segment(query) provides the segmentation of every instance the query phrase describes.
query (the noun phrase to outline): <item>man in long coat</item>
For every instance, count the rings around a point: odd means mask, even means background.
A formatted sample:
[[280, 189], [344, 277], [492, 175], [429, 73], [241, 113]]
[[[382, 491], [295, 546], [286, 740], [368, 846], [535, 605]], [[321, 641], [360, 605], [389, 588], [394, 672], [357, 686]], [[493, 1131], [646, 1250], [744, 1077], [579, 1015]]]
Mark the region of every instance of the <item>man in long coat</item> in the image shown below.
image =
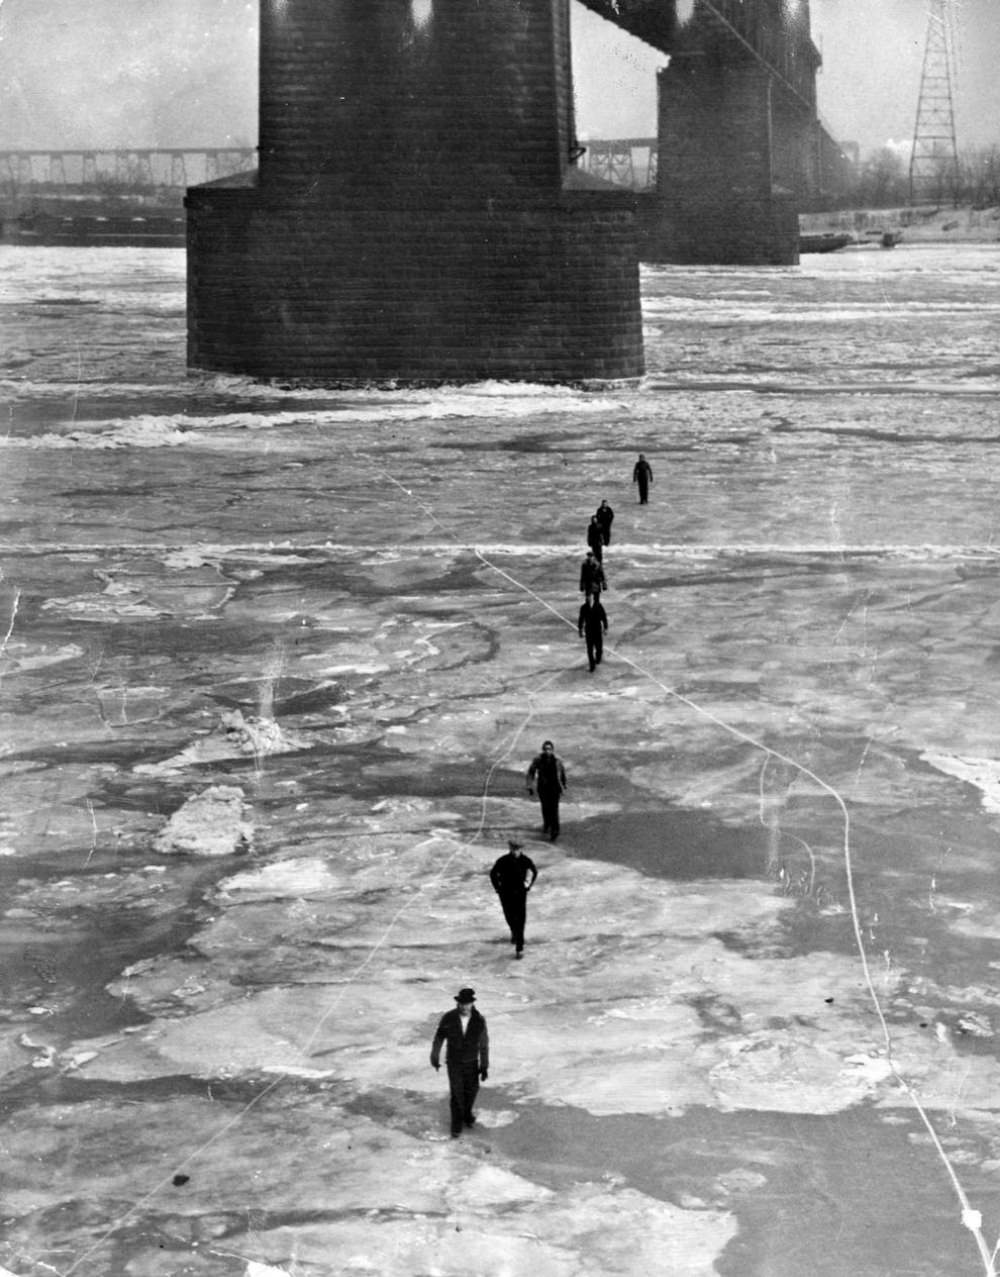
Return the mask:
[[490, 872], [490, 881], [499, 898], [504, 915], [511, 932], [511, 941], [515, 946], [515, 957], [521, 959], [524, 945], [524, 933], [526, 918], [526, 896], [537, 877], [537, 869], [531, 859], [524, 854], [521, 845], [510, 840], [508, 853], [496, 860]]
[[585, 638], [590, 671], [594, 671], [596, 664], [601, 663], [603, 651], [603, 637], [608, 628], [608, 618], [600, 600], [600, 592], [596, 591], [592, 594], [586, 595], [584, 603], [581, 607], [578, 618], [578, 631], [580, 636]]
[[586, 556], [581, 565], [579, 590], [584, 594], [592, 592], [596, 589], [605, 590], [607, 586], [605, 574], [601, 563], [595, 556], [593, 550], [588, 549]]
[[614, 512], [606, 500], [602, 500], [600, 505], [597, 510], [595, 516], [602, 530], [603, 538], [603, 542], [605, 546], [610, 545], [612, 524], [614, 519]]
[[567, 785], [566, 773], [562, 761], [555, 755], [553, 742], [545, 741], [542, 746], [542, 751], [532, 762], [527, 772], [526, 781], [529, 796], [533, 795], [536, 785], [542, 812], [544, 830], [554, 843], [559, 833], [559, 800]]
[[633, 482], [638, 483], [639, 497], [639, 504], [648, 504], [648, 490], [652, 483], [653, 477], [652, 468], [641, 452], [633, 469]]
[[487, 1080], [489, 1064], [489, 1042], [486, 1021], [475, 1007], [476, 996], [473, 988], [461, 988], [455, 998], [456, 1008], [444, 1014], [439, 1023], [431, 1048], [430, 1063], [435, 1070], [439, 1070], [441, 1047], [446, 1044], [446, 1061], [450, 1090], [451, 1136], [456, 1139], [461, 1133], [463, 1125], [471, 1128], [477, 1121], [471, 1109], [478, 1094], [479, 1082]]
[[587, 543], [595, 558], [600, 564], [603, 560], [604, 532], [596, 513], [591, 518], [586, 534]]

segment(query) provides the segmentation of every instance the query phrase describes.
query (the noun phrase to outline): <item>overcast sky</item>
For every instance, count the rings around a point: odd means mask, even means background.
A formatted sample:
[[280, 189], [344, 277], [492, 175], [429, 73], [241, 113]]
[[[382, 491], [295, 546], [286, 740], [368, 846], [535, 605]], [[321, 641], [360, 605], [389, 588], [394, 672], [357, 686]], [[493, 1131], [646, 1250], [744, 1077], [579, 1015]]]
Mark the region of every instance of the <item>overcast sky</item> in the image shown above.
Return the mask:
[[257, 131], [257, 0], [2, 0], [0, 7], [0, 142], [8, 146], [75, 149], [255, 144]]
[[[859, 143], [864, 153], [890, 143], [911, 142], [915, 125], [928, 18], [928, 0], [811, 0], [813, 38], [824, 58], [817, 84], [820, 112], [835, 138]], [[655, 130], [655, 55], [636, 42], [616, 34], [607, 24], [579, 7], [573, 9], [577, 76], [578, 124], [590, 136], [643, 136]], [[954, 32], [954, 105], [959, 148], [1000, 143], [1000, 0], [951, 0]]]
[[[141, 147], [253, 144], [256, 139], [257, 0], [0, 0], [0, 145], [44, 148]], [[825, 59], [819, 82], [821, 112], [836, 137], [859, 142], [863, 151], [913, 138], [929, 0], [812, 0], [813, 33]], [[646, 136], [655, 132], [655, 71], [663, 57], [624, 36], [579, 6], [574, 6], [574, 45], [579, 129], [589, 137]], [[955, 16], [955, 110], [960, 148], [1000, 142], [1000, 0], [952, 0]]]
[[[838, 139], [859, 141], [864, 152], [892, 141], [913, 139], [929, 10], [928, 0], [811, 0], [813, 37], [824, 57], [818, 84], [821, 112]], [[951, 0], [955, 63], [952, 89], [959, 149], [1000, 143], [1000, 0]]]

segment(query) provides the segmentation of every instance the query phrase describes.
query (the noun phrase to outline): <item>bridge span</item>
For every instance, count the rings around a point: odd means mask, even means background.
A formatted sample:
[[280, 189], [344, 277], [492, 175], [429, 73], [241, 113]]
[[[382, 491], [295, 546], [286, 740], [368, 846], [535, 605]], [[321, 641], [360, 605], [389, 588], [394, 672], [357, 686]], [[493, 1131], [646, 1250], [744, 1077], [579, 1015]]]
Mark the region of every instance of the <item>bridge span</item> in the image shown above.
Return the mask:
[[244, 146], [224, 147], [189, 146], [181, 148], [65, 149], [0, 149], [0, 191], [24, 193], [43, 188], [54, 193], [140, 192], [161, 189], [184, 190], [190, 185], [208, 182], [255, 169], [257, 161], [256, 148]]
[[798, 260], [798, 210], [816, 199], [823, 185], [824, 133], [816, 111], [816, 75], [822, 59], [811, 38], [809, 0], [688, 0], [683, 16], [675, 0], [580, 0], [588, 9], [666, 54], [670, 64], [658, 73], [658, 126], [654, 200], [640, 203], [641, 253], [645, 260], [726, 263], [790, 264]]

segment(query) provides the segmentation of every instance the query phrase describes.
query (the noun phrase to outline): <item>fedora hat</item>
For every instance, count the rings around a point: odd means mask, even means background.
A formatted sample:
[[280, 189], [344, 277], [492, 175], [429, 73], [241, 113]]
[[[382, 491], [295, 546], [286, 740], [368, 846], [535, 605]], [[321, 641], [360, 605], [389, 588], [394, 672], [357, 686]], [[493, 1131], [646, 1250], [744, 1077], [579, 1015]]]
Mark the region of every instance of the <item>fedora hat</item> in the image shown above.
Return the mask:
[[475, 1002], [476, 998], [475, 991], [467, 987], [460, 989], [455, 998], [456, 1002], [465, 1004]]

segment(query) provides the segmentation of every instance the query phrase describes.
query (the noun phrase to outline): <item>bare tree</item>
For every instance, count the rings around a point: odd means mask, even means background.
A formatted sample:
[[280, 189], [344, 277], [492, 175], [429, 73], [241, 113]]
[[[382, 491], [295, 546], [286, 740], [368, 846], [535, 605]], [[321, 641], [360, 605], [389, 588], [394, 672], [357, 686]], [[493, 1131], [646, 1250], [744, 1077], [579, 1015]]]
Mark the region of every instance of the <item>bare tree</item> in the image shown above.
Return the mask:
[[964, 150], [959, 159], [959, 186], [962, 199], [979, 209], [1000, 205], [1000, 146], [995, 144]]
[[876, 207], [889, 207], [905, 203], [907, 194], [907, 180], [904, 163], [899, 154], [890, 147], [882, 147], [871, 153], [862, 166], [858, 186], [858, 200], [860, 204]]

